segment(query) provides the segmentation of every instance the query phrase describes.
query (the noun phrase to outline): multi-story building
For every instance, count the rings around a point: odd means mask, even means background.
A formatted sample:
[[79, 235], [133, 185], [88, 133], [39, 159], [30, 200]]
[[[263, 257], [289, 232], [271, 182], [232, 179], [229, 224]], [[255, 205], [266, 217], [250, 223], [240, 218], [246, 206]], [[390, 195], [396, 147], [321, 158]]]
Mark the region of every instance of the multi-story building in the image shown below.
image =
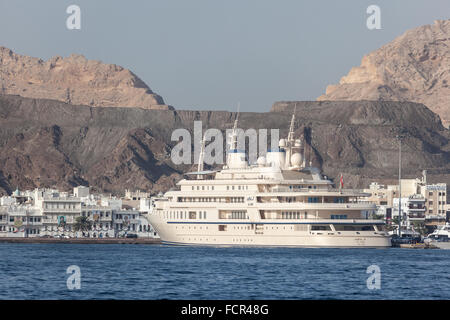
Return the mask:
[[[426, 206], [425, 205], [425, 198], [421, 195], [415, 194], [408, 197], [404, 197], [400, 198], [401, 200], [402, 213], [403, 213], [402, 217], [403, 219], [407, 217], [410, 221], [425, 221]], [[399, 198], [394, 198], [392, 215], [394, 219], [394, 217], [398, 217], [399, 213]]]
[[27, 205], [21, 205], [17, 206], [12, 205], [0, 208], [0, 236], [7, 237], [38, 237], [41, 235], [42, 225], [42, 217], [39, 210], [37, 210], [31, 206]]
[[398, 185], [385, 185], [379, 184], [376, 182], [370, 183], [369, 189], [364, 189], [364, 192], [370, 193], [372, 195], [366, 199], [374, 203], [378, 206], [383, 206], [392, 207], [394, 199], [399, 197], [399, 190]]
[[[154, 237], [156, 234], [146, 219], [139, 211], [122, 209], [122, 199], [103, 197], [89, 193], [89, 187], [76, 187], [73, 194], [52, 189], [36, 189], [32, 191], [14, 191], [11, 197], [0, 197], [0, 237], [33, 237], [46, 236], [85, 237], [99, 238], [121, 236], [131, 233], [144, 237]], [[75, 224], [82, 220], [83, 215], [90, 224], [85, 224], [83, 230], [75, 230]]]
[[114, 231], [113, 222], [113, 210], [111, 207], [101, 206], [82, 206], [81, 216], [86, 216], [91, 223], [91, 229], [86, 231], [81, 231], [81, 236], [97, 238], [110, 237], [115, 237]]
[[136, 233], [139, 229], [140, 222], [139, 218], [140, 214], [138, 210], [127, 210], [121, 209], [123, 210], [118, 210], [114, 212], [114, 224], [115, 234], [119, 236], [129, 233]]
[[54, 190], [35, 190], [34, 205], [42, 212], [43, 230], [46, 236], [47, 235], [55, 236], [61, 234], [74, 234], [74, 224], [76, 223], [76, 219], [81, 213], [81, 200], [77, 197], [70, 196], [66, 193], [60, 193]]
[[124, 207], [131, 209], [135, 209], [139, 208], [140, 203], [141, 199], [149, 198], [151, 194], [147, 192], [143, 192], [139, 190], [135, 191], [126, 190], [125, 195], [122, 202]]
[[127, 200], [132, 200], [139, 201], [143, 198], [147, 198], [150, 197], [150, 193], [141, 191], [139, 190], [135, 191], [131, 191], [127, 189], [125, 192], [125, 196], [124, 199]]
[[402, 198], [402, 206], [407, 212], [408, 206], [416, 204], [422, 206], [420, 209], [416, 209], [413, 214], [414, 209], [408, 212], [415, 215], [424, 215], [427, 224], [435, 224], [444, 223], [446, 218], [446, 209], [447, 187], [445, 183], [431, 184], [427, 184], [426, 174], [424, 170], [422, 179], [401, 179], [401, 196], [398, 185], [382, 185], [375, 182], [370, 185], [369, 189], [363, 190], [372, 194], [367, 200], [374, 202], [377, 206], [387, 208], [392, 208], [392, 214], [398, 216], [398, 199]]
[[426, 199], [427, 215], [432, 216], [439, 216], [444, 217], [446, 212], [447, 187], [445, 183], [438, 184], [426, 185], [420, 187], [420, 192]]

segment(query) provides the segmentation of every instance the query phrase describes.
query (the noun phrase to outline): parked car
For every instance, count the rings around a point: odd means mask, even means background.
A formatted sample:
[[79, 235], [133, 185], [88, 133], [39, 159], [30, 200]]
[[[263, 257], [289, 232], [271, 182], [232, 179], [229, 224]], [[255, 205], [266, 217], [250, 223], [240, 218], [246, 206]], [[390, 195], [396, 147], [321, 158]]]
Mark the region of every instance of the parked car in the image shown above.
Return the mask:
[[138, 237], [137, 234], [128, 234], [127, 233], [126, 238], [137, 238]]

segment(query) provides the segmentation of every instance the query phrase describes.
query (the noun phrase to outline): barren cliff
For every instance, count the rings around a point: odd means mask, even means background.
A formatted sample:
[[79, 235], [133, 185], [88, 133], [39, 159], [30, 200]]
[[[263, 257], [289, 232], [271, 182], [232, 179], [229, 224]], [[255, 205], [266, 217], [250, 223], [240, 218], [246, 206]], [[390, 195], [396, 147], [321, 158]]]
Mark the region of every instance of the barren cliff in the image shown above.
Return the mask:
[[72, 55], [66, 58], [54, 57], [46, 61], [40, 59], [17, 54], [7, 48], [0, 46], [0, 94], [16, 94], [24, 97], [50, 99], [57, 100], [72, 104], [78, 104], [96, 107], [136, 107], [148, 109], [172, 109], [172, 107], [165, 105], [162, 97], [156, 94], [140, 79], [130, 71], [116, 65], [104, 64], [99, 61], [87, 60], [83, 55]]
[[399, 37], [375, 51], [363, 57], [360, 66], [352, 68], [348, 74], [340, 79], [339, 84], [328, 86], [324, 95], [320, 96], [317, 100], [359, 100], [410, 101], [424, 104], [441, 117], [444, 126], [449, 127], [450, 121], [450, 20], [437, 21], [432, 25], [426, 25], [408, 31]]

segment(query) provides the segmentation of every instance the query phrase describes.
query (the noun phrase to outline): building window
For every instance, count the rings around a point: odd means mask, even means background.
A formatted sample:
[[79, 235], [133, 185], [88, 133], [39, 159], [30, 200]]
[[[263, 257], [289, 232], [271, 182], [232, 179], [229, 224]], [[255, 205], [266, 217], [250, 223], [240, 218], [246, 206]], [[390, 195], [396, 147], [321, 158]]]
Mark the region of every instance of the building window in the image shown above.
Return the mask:
[[347, 219], [347, 215], [331, 215], [331, 219]]

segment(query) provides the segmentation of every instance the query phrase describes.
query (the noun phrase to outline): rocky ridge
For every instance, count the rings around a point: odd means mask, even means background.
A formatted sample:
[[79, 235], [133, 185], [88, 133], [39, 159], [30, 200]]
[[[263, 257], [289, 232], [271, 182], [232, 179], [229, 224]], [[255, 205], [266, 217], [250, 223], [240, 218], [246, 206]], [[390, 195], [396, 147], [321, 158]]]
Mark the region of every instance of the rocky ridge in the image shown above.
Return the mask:
[[74, 55], [64, 58], [58, 56], [45, 61], [41, 59], [18, 54], [7, 48], [0, 46], [0, 94], [15, 94], [24, 97], [44, 99], [52, 99], [76, 105], [87, 105], [95, 107], [135, 107], [147, 109], [174, 109], [165, 104], [163, 98], [156, 94], [139, 78], [129, 70], [115, 64], [105, 64], [99, 61], [87, 60], [83, 55]]
[[[178, 128], [185, 128], [192, 133], [194, 121], [201, 120], [204, 128], [217, 128], [223, 132], [232, 127], [236, 113], [219, 111], [149, 110], [133, 108], [99, 108], [68, 104], [52, 100], [24, 98], [12, 95], [0, 95], [0, 193], [9, 193], [17, 187], [24, 189], [39, 187], [56, 187], [66, 190], [78, 184], [91, 186], [95, 191], [121, 193], [125, 189], [141, 189], [155, 192], [164, 191], [173, 186], [185, 173], [193, 169], [192, 165], [174, 165], [171, 160], [171, 149], [176, 143], [170, 140], [172, 132]], [[400, 133], [405, 136], [403, 147], [403, 170], [405, 177], [418, 177], [423, 169], [428, 169], [430, 181], [450, 182], [450, 131], [444, 128], [438, 116], [421, 104], [406, 102], [347, 101], [341, 102], [326, 101], [322, 102], [281, 102], [274, 104], [271, 113], [240, 113], [239, 126], [244, 129], [280, 129], [280, 136], [286, 135], [293, 109], [296, 104], [296, 134], [306, 141], [306, 155], [313, 165], [320, 167], [326, 175], [335, 179], [343, 172], [346, 187], [364, 187], [374, 180], [394, 182], [397, 177], [398, 160], [398, 143], [395, 137]]]
[[344, 100], [355, 100], [410, 101], [424, 104], [441, 117], [444, 126], [449, 127], [450, 121], [450, 20], [438, 20], [432, 25], [426, 25], [408, 31], [391, 42], [363, 57], [360, 66], [352, 68], [348, 74], [340, 79], [339, 84], [328, 86], [325, 94], [316, 99], [320, 101], [329, 100], [337, 101]]

